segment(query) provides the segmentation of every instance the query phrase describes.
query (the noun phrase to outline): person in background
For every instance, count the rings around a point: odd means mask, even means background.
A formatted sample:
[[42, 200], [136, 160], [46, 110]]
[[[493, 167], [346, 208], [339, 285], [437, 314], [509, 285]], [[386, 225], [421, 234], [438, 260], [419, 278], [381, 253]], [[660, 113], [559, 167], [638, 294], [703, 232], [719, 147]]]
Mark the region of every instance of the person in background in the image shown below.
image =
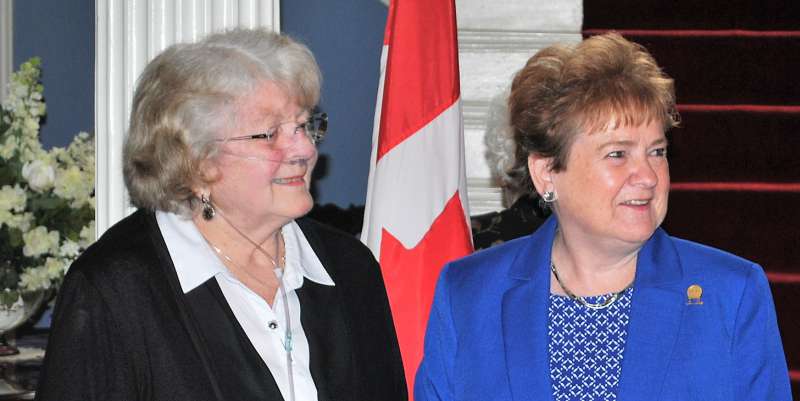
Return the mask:
[[415, 382], [415, 400], [617, 400], [621, 401], [664, 400], [791, 400], [789, 379], [768, 282], [761, 266], [729, 253], [670, 236], [660, 226], [667, 212], [670, 180], [665, 132], [677, 123], [673, 84], [645, 49], [613, 33], [592, 37], [573, 47], [555, 45], [538, 52], [514, 78], [508, 102], [516, 147], [512, 177], [550, 207], [552, 215], [534, 234], [499, 245], [448, 264], [440, 275], [427, 329], [424, 354]]
[[328, 117], [313, 112], [319, 99], [321, 76], [311, 51], [288, 37], [262, 30], [237, 30], [212, 35], [198, 43], [172, 45], [147, 65], [139, 80], [132, 104], [129, 132], [124, 146], [124, 178], [136, 212], [112, 227], [71, 266], [58, 297], [37, 400], [182, 400], [191, 401], [214, 400], [407, 400], [406, 385], [394, 328], [379, 267], [368, 249], [351, 236], [303, 217], [311, 209], [310, 180], [318, 155], [315, 144], [324, 136]]
[[474, 246], [475, 250], [485, 249], [530, 234], [544, 222], [543, 211], [538, 205], [536, 200], [528, 194], [523, 194], [510, 206], [504, 209], [471, 216], [471, 228]]
[[502, 200], [504, 209], [471, 216], [471, 227], [474, 249], [478, 250], [485, 249], [534, 232], [544, 221], [550, 212], [526, 187], [518, 188], [518, 184], [508, 173], [508, 169], [512, 166], [515, 147], [512, 130], [509, 124], [507, 102], [509, 91], [508, 89], [499, 93], [490, 100], [484, 142], [486, 146], [485, 156], [493, 179], [502, 189]]

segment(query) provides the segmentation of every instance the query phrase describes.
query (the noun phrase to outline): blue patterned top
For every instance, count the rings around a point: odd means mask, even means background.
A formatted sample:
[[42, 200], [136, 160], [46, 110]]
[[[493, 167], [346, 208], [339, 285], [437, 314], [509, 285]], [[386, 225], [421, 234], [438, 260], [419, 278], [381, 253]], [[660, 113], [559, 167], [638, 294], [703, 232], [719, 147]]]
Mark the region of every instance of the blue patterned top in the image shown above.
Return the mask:
[[[554, 401], [603, 401], [616, 400], [624, 350], [626, 341], [633, 288], [629, 288], [622, 293], [617, 301], [605, 309], [592, 310], [565, 296], [550, 294], [548, 331], [549, 341], [548, 347], [550, 372]], [[599, 303], [606, 299], [605, 295], [584, 298], [590, 303]]]

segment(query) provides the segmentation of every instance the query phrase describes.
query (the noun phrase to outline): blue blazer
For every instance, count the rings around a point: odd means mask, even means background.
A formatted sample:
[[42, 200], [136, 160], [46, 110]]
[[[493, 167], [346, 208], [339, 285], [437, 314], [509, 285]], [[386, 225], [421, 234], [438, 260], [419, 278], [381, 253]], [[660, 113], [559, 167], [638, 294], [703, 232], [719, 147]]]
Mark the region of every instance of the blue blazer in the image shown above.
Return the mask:
[[[659, 228], [639, 252], [626, 346], [624, 352], [617, 401], [674, 401], [791, 400], [790, 384], [768, 281], [758, 265], [725, 252], [669, 236]], [[499, 400], [552, 400], [549, 366], [547, 326], [550, 288], [550, 253], [557, 225], [556, 218], [551, 218], [534, 234], [474, 254], [446, 265], [439, 279], [428, 324], [423, 359], [416, 376], [415, 401], [440, 400], [478, 401]], [[687, 288], [695, 283], [703, 288], [699, 302], [689, 303]]]

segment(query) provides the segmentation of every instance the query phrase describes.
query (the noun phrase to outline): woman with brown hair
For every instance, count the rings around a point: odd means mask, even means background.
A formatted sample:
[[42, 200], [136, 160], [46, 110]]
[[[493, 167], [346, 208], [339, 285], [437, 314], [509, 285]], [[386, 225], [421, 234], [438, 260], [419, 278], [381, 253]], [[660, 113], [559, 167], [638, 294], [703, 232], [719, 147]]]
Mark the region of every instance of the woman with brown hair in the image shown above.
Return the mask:
[[426, 335], [425, 354], [415, 382], [415, 400], [627, 400], [791, 400], [788, 375], [768, 282], [761, 266], [723, 251], [669, 236], [660, 226], [666, 215], [670, 182], [665, 131], [677, 124], [673, 81], [663, 73], [645, 49], [613, 33], [590, 38], [573, 47], [553, 46], [538, 52], [514, 78], [509, 99], [509, 112], [516, 143], [514, 174], [518, 184], [542, 200], [554, 213], [535, 233], [477, 253], [446, 266], [439, 279]]

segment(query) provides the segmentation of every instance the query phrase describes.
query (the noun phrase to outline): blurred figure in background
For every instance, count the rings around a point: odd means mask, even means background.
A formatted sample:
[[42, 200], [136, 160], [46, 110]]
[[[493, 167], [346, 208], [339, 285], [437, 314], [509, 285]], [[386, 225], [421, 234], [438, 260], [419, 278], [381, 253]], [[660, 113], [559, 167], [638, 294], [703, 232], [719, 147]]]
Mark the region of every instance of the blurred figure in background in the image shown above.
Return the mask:
[[515, 150], [513, 131], [509, 123], [507, 103], [508, 91], [507, 89], [491, 99], [487, 121], [487, 130], [484, 137], [486, 148], [486, 158], [493, 177], [503, 189], [503, 204], [509, 206], [501, 210], [471, 216], [471, 226], [475, 250], [485, 249], [534, 232], [550, 213], [526, 187], [518, 188], [519, 183], [508, 174], [508, 170], [513, 166]]

